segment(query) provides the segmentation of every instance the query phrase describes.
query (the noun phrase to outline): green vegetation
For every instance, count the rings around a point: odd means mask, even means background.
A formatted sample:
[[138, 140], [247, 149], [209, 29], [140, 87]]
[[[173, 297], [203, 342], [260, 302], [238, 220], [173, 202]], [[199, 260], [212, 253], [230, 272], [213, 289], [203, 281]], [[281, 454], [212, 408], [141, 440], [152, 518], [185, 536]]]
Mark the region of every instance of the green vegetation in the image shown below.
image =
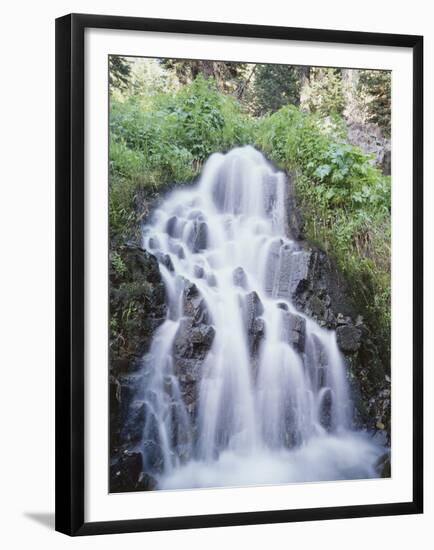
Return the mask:
[[316, 243], [336, 259], [348, 282], [354, 298], [372, 327], [383, 334], [385, 343], [389, 340], [390, 318], [390, 177], [384, 176], [372, 163], [370, 157], [362, 153], [359, 148], [346, 143], [341, 119], [336, 117], [325, 126], [320, 116], [301, 112], [293, 106], [287, 106], [263, 120], [258, 127], [256, 143], [277, 165], [296, 174], [296, 194], [304, 215], [304, 232], [307, 239]]
[[[347, 280], [360, 310], [383, 346], [384, 352], [388, 353], [390, 321], [390, 180], [360, 148], [347, 142], [347, 122], [343, 116], [347, 96], [341, 72], [334, 69], [299, 68], [208, 62], [152, 62], [153, 87], [146, 84], [146, 72], [117, 62], [117, 82], [111, 79], [110, 134], [110, 231], [112, 250], [134, 236], [140, 219], [147, 214], [147, 203], [174, 184], [191, 182], [200, 172], [203, 163], [210, 154], [244, 144], [253, 144], [262, 151], [279, 167], [295, 174], [297, 201], [304, 214], [304, 238], [316, 243], [334, 257]], [[366, 99], [366, 122], [376, 123], [386, 135], [390, 129], [390, 75], [385, 73], [365, 74], [361, 71], [353, 94]], [[112, 268], [119, 275], [124, 268], [121, 258], [114, 253], [112, 257]], [[131, 82], [132, 75], [140, 73], [141, 77]]]

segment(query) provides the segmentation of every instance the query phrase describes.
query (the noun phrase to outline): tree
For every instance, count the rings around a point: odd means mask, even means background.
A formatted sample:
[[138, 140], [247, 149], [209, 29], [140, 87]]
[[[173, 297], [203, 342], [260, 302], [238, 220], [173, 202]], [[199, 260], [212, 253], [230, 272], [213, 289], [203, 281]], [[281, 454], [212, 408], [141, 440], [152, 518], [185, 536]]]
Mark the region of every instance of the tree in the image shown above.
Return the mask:
[[377, 124], [383, 129], [386, 135], [390, 135], [391, 125], [391, 74], [389, 71], [369, 70], [360, 71], [359, 86], [361, 92], [367, 94], [367, 106], [368, 120]]
[[316, 112], [323, 116], [329, 116], [335, 114], [341, 114], [344, 108], [345, 102], [341, 70], [333, 68], [322, 68], [312, 67], [309, 73], [309, 77], [303, 88], [302, 94], [303, 96], [303, 103], [302, 107], [311, 112]]
[[109, 85], [112, 92], [115, 88], [121, 91], [126, 89], [128, 86], [131, 73], [131, 64], [125, 57], [110, 55], [109, 58]]
[[198, 75], [202, 75], [206, 80], [212, 79], [216, 82], [217, 88], [220, 92], [227, 93], [235, 93], [244, 79], [247, 70], [248, 64], [242, 63], [225, 62], [205, 60], [184, 60], [166, 59], [161, 61], [162, 66], [169, 70], [174, 71], [179, 81], [183, 84], [187, 84], [193, 81]]
[[261, 64], [257, 66], [255, 74], [254, 87], [258, 108], [258, 114], [264, 114], [270, 112], [275, 112], [283, 106], [288, 104], [299, 105], [300, 101], [300, 85], [302, 74], [302, 68], [285, 65]]

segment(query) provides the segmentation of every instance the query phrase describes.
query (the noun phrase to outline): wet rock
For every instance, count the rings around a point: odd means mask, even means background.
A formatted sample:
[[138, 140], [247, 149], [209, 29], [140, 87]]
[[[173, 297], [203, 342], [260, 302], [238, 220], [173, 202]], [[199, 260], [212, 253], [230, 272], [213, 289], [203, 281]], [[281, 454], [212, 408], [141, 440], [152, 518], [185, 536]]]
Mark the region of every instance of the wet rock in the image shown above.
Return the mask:
[[248, 334], [248, 339], [249, 347], [251, 355], [256, 356], [258, 355], [260, 345], [265, 336], [265, 321], [261, 318], [256, 318], [253, 322], [250, 330]]
[[325, 429], [330, 430], [332, 429], [332, 395], [331, 391], [328, 387], [327, 389], [325, 389], [321, 400], [320, 407], [319, 415], [321, 424]]
[[283, 310], [288, 311], [289, 309], [288, 304], [287, 304], [283, 302], [279, 302], [276, 304], [278, 308]]
[[110, 492], [127, 492], [143, 490], [151, 490], [155, 488], [156, 482], [154, 478], [148, 474], [143, 474], [143, 467], [142, 454], [137, 452], [130, 452], [126, 451], [110, 465]]
[[166, 231], [170, 237], [178, 237], [178, 235], [176, 231], [176, 228], [178, 220], [177, 216], [172, 216], [172, 217], [168, 219], [166, 226]]
[[138, 443], [142, 438], [145, 419], [145, 407], [143, 401], [133, 401], [130, 406], [128, 413], [124, 419], [122, 434], [124, 442], [133, 443]]
[[310, 251], [293, 251], [289, 248], [281, 250], [280, 257], [280, 266], [277, 284], [277, 297], [284, 298], [290, 300], [297, 294], [301, 293], [308, 287], [309, 281], [309, 272], [311, 256]]
[[344, 352], [349, 352], [354, 353], [360, 348], [362, 332], [360, 328], [350, 325], [339, 325], [336, 330], [336, 337], [339, 348]]
[[280, 256], [279, 271], [276, 276], [276, 292], [277, 296], [291, 301], [301, 311], [318, 322], [322, 326], [335, 329], [337, 325], [337, 318], [355, 317], [355, 311], [347, 295], [346, 286], [336, 267], [324, 252], [313, 247], [296, 250], [287, 247], [281, 249]]
[[200, 294], [195, 284], [187, 281], [184, 289], [183, 302], [183, 312], [186, 317], [191, 317], [196, 325], [203, 323], [209, 324], [211, 320], [205, 301]]
[[175, 336], [173, 347], [175, 357], [199, 359], [203, 360], [211, 347], [215, 336], [215, 330], [212, 326], [201, 323], [197, 326], [192, 318], [185, 318], [180, 320], [180, 324], [178, 330]]
[[262, 303], [258, 295], [254, 290], [246, 295], [242, 301], [243, 316], [247, 332], [249, 348], [251, 355], [256, 355], [259, 349], [260, 343], [265, 335], [265, 320], [258, 318], [263, 314], [264, 310]]
[[386, 452], [379, 458], [376, 464], [376, 469], [381, 478], [390, 478], [391, 476], [391, 460], [390, 452]]
[[262, 303], [256, 291], [252, 291], [246, 295], [243, 302], [244, 306], [244, 314], [248, 330], [252, 327], [254, 319], [258, 317], [263, 314], [264, 310]]
[[162, 472], [164, 468], [164, 460], [163, 451], [159, 443], [159, 436], [157, 432], [154, 437], [144, 440], [143, 445], [143, 454], [145, 462], [144, 461], [143, 469], [154, 474], [158, 474]]
[[167, 268], [170, 272], [174, 272], [174, 268], [172, 260], [169, 254], [164, 254], [160, 252], [156, 252], [155, 256], [156, 256], [159, 262]]
[[233, 281], [235, 285], [240, 287], [242, 288], [246, 288], [247, 284], [247, 280], [246, 275], [242, 267], [237, 267], [233, 272]]
[[203, 278], [204, 276], [204, 269], [202, 266], [196, 265], [194, 267], [194, 276], [197, 278]]
[[278, 267], [279, 266], [280, 250], [282, 243], [281, 239], [272, 243], [269, 250], [267, 260], [266, 266], [265, 281], [265, 289], [268, 295], [272, 295], [275, 283]]
[[191, 243], [192, 251], [196, 253], [206, 249], [207, 248], [208, 234], [208, 227], [206, 223], [202, 221], [196, 220], [193, 227], [192, 241]]
[[283, 339], [290, 344], [293, 348], [299, 352], [303, 352], [305, 347], [305, 330], [306, 324], [304, 318], [298, 315], [291, 313], [288, 311], [282, 311], [283, 327]]
[[305, 346], [306, 360], [306, 366], [310, 371], [312, 380], [317, 382], [315, 383], [318, 390], [326, 385], [326, 380], [327, 354], [320, 340], [315, 334], [311, 334], [310, 338], [307, 341]]
[[118, 379], [112, 375], [110, 375], [109, 382], [109, 399], [110, 421], [110, 444], [112, 449], [118, 446], [120, 442], [120, 435], [121, 427], [120, 423], [121, 403], [121, 385]]
[[199, 291], [196, 285], [192, 282], [187, 279], [184, 279], [184, 299], [188, 300], [198, 296], [199, 295]]
[[264, 204], [265, 210], [267, 214], [271, 214], [273, 210], [274, 206], [276, 202], [276, 197], [277, 183], [278, 175], [274, 174], [264, 174], [264, 184], [265, 182], [264, 189]]
[[173, 241], [170, 245], [171, 252], [176, 255], [179, 259], [185, 259], [185, 253], [184, 249], [182, 245], [178, 243], [173, 243]]
[[215, 335], [215, 330], [212, 326], [204, 324], [195, 325], [194, 319], [190, 318], [185, 318], [181, 320], [179, 328], [175, 336], [173, 347], [174, 368], [178, 381], [181, 394], [188, 412], [193, 419], [196, 417], [198, 404], [198, 396], [199, 386], [202, 375], [204, 361], [212, 345]]

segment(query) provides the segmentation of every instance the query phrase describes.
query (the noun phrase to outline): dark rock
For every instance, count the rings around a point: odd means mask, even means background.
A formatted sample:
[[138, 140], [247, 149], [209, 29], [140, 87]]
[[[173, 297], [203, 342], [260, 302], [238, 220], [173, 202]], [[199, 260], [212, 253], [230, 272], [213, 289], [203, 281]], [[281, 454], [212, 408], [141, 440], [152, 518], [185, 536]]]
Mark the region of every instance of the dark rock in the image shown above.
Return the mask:
[[264, 320], [258, 317], [264, 312], [264, 309], [262, 303], [258, 295], [255, 291], [252, 291], [243, 298], [242, 303], [243, 314], [247, 332], [249, 348], [251, 355], [256, 355], [259, 349], [260, 344], [265, 334], [265, 324]]
[[376, 469], [381, 478], [390, 478], [391, 476], [391, 467], [390, 452], [386, 452], [379, 458], [376, 464]]
[[237, 267], [233, 272], [233, 281], [235, 285], [240, 287], [242, 288], [246, 288], [247, 282], [246, 274], [245, 273], [242, 267]]
[[196, 297], [199, 295], [199, 291], [196, 285], [192, 282], [185, 278], [184, 283], [184, 299], [188, 300], [192, 298]]
[[263, 314], [264, 310], [262, 303], [256, 291], [252, 291], [246, 295], [243, 302], [244, 306], [244, 314], [248, 330], [252, 327], [254, 319], [258, 317]]
[[164, 254], [160, 252], [156, 252], [155, 256], [161, 264], [165, 266], [170, 272], [174, 272], [174, 268], [173, 263], [171, 258], [168, 254]]
[[391, 152], [390, 147], [389, 149], [385, 150], [382, 163], [381, 165], [382, 171], [384, 175], [389, 176], [391, 175]]
[[172, 216], [167, 222], [166, 227], [166, 231], [170, 237], [177, 237], [179, 236], [176, 231], [176, 228], [178, 220], [177, 216]]
[[193, 228], [193, 233], [191, 239], [191, 245], [192, 251], [196, 253], [207, 248], [208, 234], [208, 227], [206, 223], [199, 220], [195, 220]]
[[281, 249], [279, 271], [277, 275], [276, 295], [280, 297], [291, 300], [298, 309], [317, 321], [320, 325], [335, 329], [337, 325], [336, 319], [339, 315], [353, 318], [355, 314], [353, 306], [347, 297], [346, 285], [334, 264], [320, 249], [312, 248], [297, 250], [293, 250], [289, 247]]
[[345, 352], [349, 352], [354, 353], [360, 348], [362, 332], [359, 328], [351, 325], [339, 325], [336, 330], [336, 337], [338, 345], [341, 350]]
[[300, 294], [308, 287], [309, 283], [311, 252], [302, 250], [293, 252], [290, 248], [280, 250], [280, 267], [277, 286], [277, 296], [283, 298], [291, 300], [296, 294]]
[[250, 330], [248, 334], [248, 338], [249, 346], [250, 351], [253, 356], [257, 356], [259, 349], [261, 343], [265, 336], [265, 321], [261, 318], [256, 318], [253, 322]]
[[193, 318], [185, 318], [180, 320], [180, 324], [178, 330], [175, 336], [173, 347], [175, 357], [191, 359], [204, 359], [211, 346], [215, 336], [215, 330], [211, 325], [201, 324], [195, 326]]
[[325, 389], [321, 400], [319, 416], [321, 425], [328, 430], [332, 429], [332, 405], [333, 407], [332, 399], [332, 395], [331, 391], [328, 387], [327, 389]]
[[[123, 268], [122, 272], [116, 271], [112, 263], [110, 271], [110, 450], [112, 464], [110, 479], [111, 490], [115, 492], [138, 490], [146, 490], [151, 480], [141, 475], [141, 454], [135, 453], [125, 454], [124, 451], [138, 443], [141, 439], [144, 427], [144, 406], [138, 400], [138, 380], [142, 355], [148, 351], [155, 329], [165, 320], [167, 313], [164, 284], [161, 277], [159, 262], [156, 256], [131, 243], [118, 247], [115, 251], [122, 261]], [[160, 257], [162, 263], [166, 260]]]
[[138, 443], [142, 438], [145, 419], [145, 407], [143, 401], [133, 401], [130, 406], [123, 424], [122, 434], [124, 442], [133, 443]]
[[109, 383], [109, 400], [110, 422], [110, 444], [112, 449], [118, 446], [120, 442], [120, 434], [121, 426], [120, 422], [121, 406], [121, 385], [118, 379], [111, 375], [110, 374]]
[[143, 442], [143, 447], [144, 465], [143, 469], [154, 474], [158, 474], [162, 472], [164, 468], [164, 458], [162, 449], [160, 444], [158, 443], [159, 439], [159, 435], [157, 433], [154, 437], [147, 439]]
[[215, 335], [215, 330], [212, 326], [204, 324], [195, 325], [194, 319], [190, 318], [185, 318], [181, 320], [179, 328], [175, 336], [173, 347], [174, 364], [174, 368], [178, 381], [182, 397], [188, 412], [194, 419], [197, 413], [199, 384], [202, 374], [202, 370], [204, 361], [212, 345]]
[[287, 187], [288, 191], [287, 204], [287, 220], [289, 231], [290, 236], [295, 240], [301, 240], [302, 236], [303, 228], [303, 220], [300, 209], [297, 206], [295, 196], [295, 177], [293, 173], [288, 173], [288, 183]]
[[149, 485], [151, 484], [151, 477], [145, 479], [143, 475], [143, 465], [141, 453], [135, 452], [125, 452], [110, 465], [110, 492], [127, 492], [150, 489]]
[[185, 283], [183, 305], [183, 312], [186, 317], [191, 317], [196, 325], [203, 323], [207, 324], [211, 321], [208, 309], [204, 300], [200, 294], [195, 284], [188, 281]]
[[279, 302], [276, 304], [278, 308], [283, 310], [288, 311], [289, 309], [288, 304], [287, 304], [283, 302]]
[[203, 363], [213, 343], [215, 336], [215, 329], [210, 323], [210, 316], [207, 306], [196, 285], [190, 281], [184, 280], [184, 287], [183, 312], [185, 317], [181, 319], [173, 344], [174, 371], [178, 379], [182, 397], [188, 411], [192, 418], [196, 417], [197, 407], [197, 394], [202, 372]]
[[283, 324], [282, 328], [283, 332], [282, 337], [287, 342], [295, 349], [299, 352], [303, 352], [305, 347], [305, 328], [306, 324], [304, 318], [298, 315], [282, 310], [282, 316]]

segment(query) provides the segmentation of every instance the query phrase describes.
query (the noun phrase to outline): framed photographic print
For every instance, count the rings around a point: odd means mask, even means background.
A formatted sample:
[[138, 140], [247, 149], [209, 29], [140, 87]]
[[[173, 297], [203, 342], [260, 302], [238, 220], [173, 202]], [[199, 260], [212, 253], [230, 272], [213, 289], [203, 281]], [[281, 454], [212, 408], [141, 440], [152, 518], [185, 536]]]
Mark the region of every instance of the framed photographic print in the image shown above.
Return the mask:
[[70, 535], [79, 535], [420, 513], [423, 507], [422, 396], [422, 37], [415, 36], [72, 14], [56, 20], [56, 529]]

